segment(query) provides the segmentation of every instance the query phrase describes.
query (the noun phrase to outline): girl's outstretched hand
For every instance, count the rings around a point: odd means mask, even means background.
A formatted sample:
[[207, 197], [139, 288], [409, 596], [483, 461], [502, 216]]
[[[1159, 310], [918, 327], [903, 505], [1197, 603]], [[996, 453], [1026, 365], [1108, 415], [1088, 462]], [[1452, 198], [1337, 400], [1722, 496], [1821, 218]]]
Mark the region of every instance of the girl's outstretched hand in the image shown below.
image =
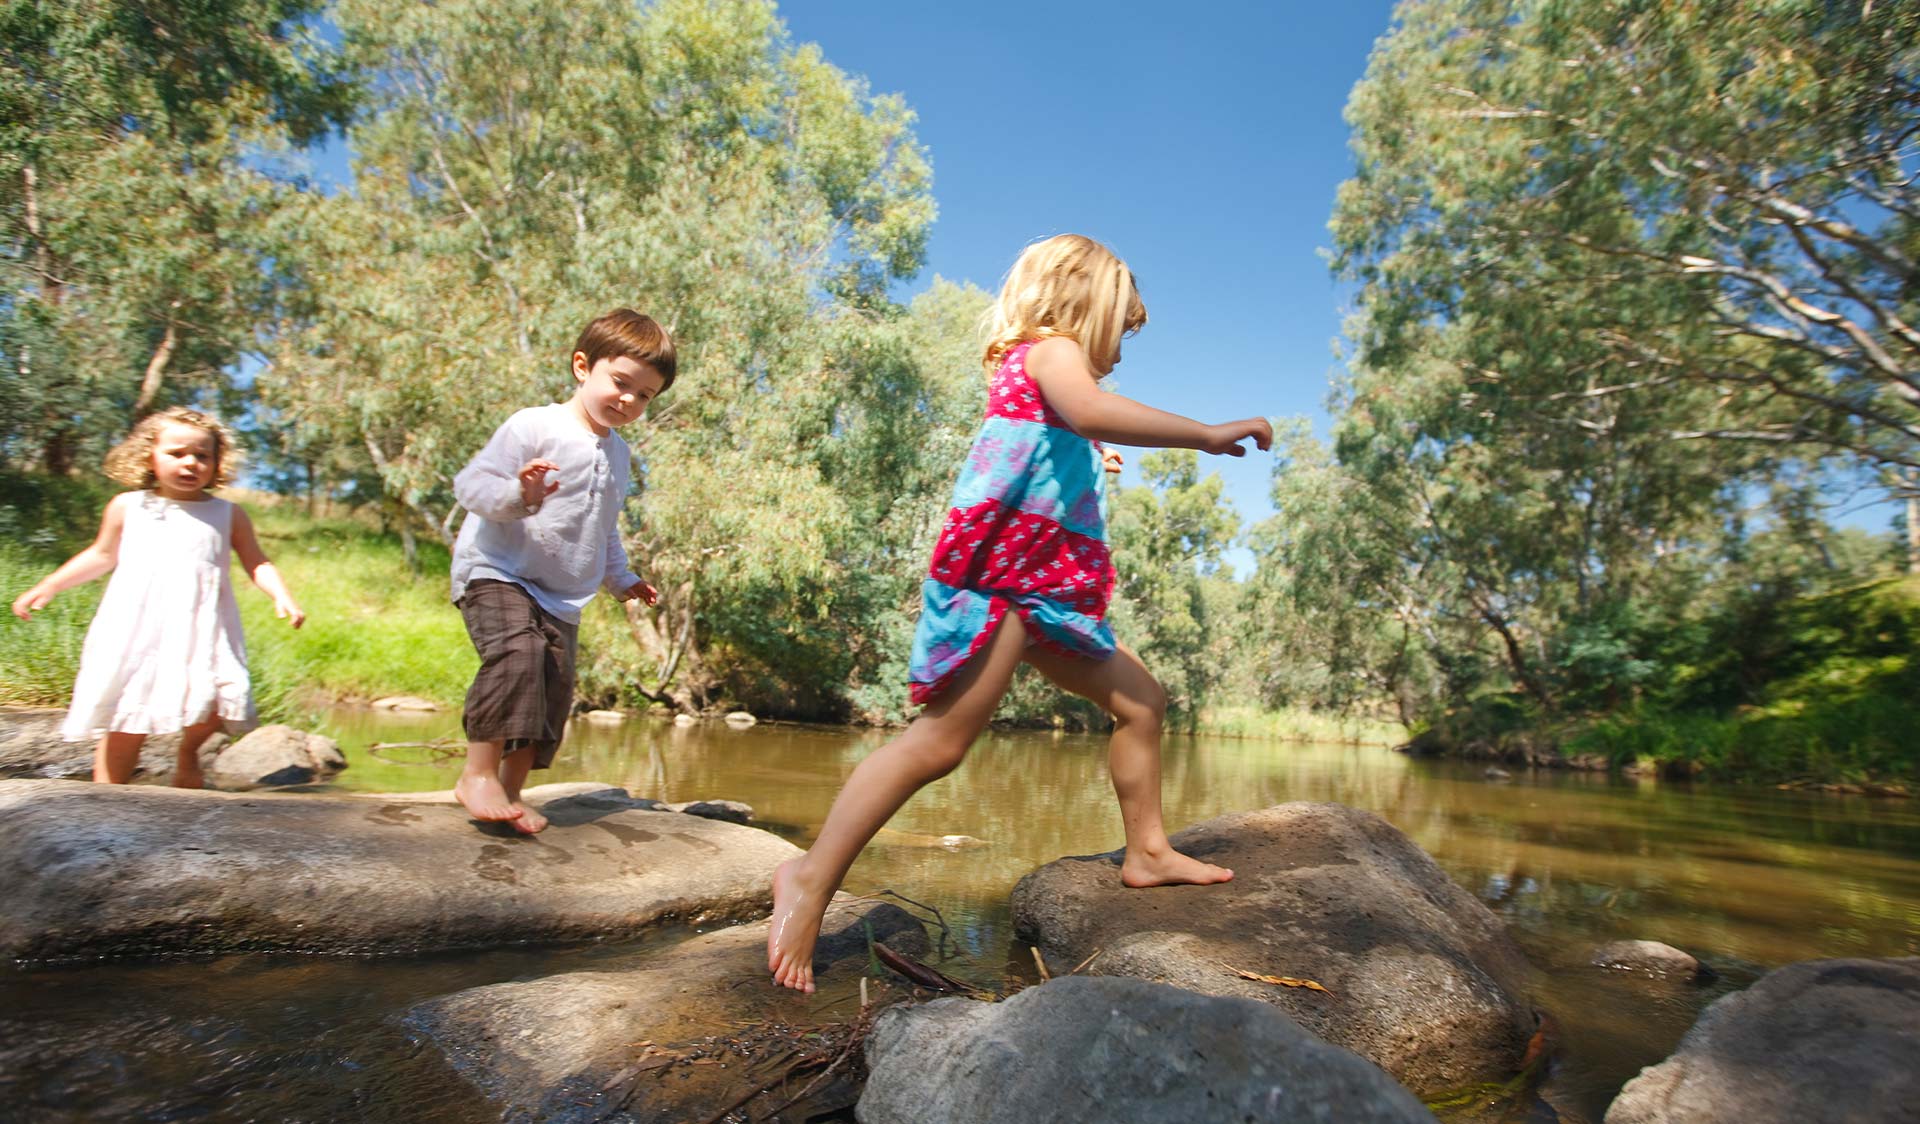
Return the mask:
[[281, 596], [275, 598], [275, 610], [277, 618], [289, 620], [292, 629], [299, 629], [304, 622], [305, 616], [304, 612], [296, 602], [289, 597]]
[[1217, 455], [1243, 456], [1246, 450], [1238, 443], [1251, 437], [1260, 451], [1270, 450], [1273, 438], [1272, 427], [1264, 417], [1256, 417], [1207, 427], [1207, 441], [1202, 450]]
[[22, 620], [30, 620], [32, 612], [41, 610], [47, 607], [53, 599], [53, 594], [40, 591], [37, 586], [24, 592], [12, 602], [12, 612]]

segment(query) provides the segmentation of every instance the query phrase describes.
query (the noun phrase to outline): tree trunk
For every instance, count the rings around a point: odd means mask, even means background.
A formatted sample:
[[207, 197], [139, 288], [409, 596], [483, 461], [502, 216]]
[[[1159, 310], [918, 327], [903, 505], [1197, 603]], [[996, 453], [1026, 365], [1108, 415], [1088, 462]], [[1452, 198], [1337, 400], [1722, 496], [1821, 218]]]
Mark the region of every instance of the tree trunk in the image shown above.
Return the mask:
[[171, 312], [179, 307], [180, 301], [174, 301], [169, 308], [169, 318], [161, 341], [152, 356], [145, 370], [133, 411], [135, 418], [144, 416], [160, 387], [167, 367], [177, 346], [178, 340], [177, 326], [171, 318]]
[[1909, 493], [1906, 499], [1906, 526], [1908, 557], [1908, 569], [1910, 573], [1920, 574], [1920, 490]]

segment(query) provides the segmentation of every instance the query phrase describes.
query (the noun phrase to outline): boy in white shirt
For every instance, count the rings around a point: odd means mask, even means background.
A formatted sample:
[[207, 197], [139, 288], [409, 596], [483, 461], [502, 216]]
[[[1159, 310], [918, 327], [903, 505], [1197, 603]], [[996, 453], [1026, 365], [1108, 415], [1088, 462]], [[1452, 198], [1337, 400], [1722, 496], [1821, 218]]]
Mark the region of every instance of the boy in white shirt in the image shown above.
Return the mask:
[[468, 757], [454, 794], [478, 821], [506, 821], [527, 835], [546, 828], [546, 819], [521, 801], [521, 790], [530, 770], [551, 765], [572, 703], [580, 612], [601, 587], [619, 600], [657, 601], [657, 591], [630, 570], [617, 523], [631, 474], [628, 446], [614, 430], [642, 417], [649, 402], [672, 385], [677, 371], [673, 341], [653, 319], [628, 309], [618, 309], [590, 323], [579, 336], [571, 361], [577, 389], [567, 402], [521, 410], [510, 417], [454, 480], [455, 497], [467, 511], [452, 557], [452, 594], [482, 662], [464, 705]]

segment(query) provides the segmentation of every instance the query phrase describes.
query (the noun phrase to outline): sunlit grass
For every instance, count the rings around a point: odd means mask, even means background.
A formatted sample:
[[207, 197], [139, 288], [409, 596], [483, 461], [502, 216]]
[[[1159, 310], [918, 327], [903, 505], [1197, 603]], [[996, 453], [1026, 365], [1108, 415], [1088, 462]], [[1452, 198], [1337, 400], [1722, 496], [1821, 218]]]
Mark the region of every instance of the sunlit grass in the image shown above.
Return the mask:
[[1195, 732], [1217, 736], [1304, 742], [1373, 745], [1394, 745], [1405, 741], [1410, 733], [1399, 723], [1357, 716], [1318, 712], [1295, 708], [1272, 710], [1246, 705], [1223, 705], [1205, 708], [1199, 719]]

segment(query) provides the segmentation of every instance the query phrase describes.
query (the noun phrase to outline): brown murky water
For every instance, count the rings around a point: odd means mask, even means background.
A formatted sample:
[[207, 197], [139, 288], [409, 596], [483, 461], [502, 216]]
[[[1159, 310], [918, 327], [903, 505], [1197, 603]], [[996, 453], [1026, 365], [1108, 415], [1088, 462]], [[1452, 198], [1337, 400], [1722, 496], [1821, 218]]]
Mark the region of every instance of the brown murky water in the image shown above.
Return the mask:
[[[1481, 766], [1410, 760], [1382, 749], [1201, 738], [1169, 740], [1164, 761], [1168, 826], [1292, 800], [1333, 800], [1378, 812], [1402, 829], [1508, 922], [1536, 967], [1535, 1000], [1558, 1020], [1561, 1046], [1540, 1104], [1519, 1107], [1521, 1116], [1597, 1121], [1624, 1080], [1667, 1055], [1705, 1004], [1782, 963], [1823, 957], [1920, 955], [1920, 807], [1913, 802], [1528, 772], [1490, 781]], [[394, 1019], [415, 1001], [468, 987], [644, 958], [668, 936], [616, 945], [380, 960], [261, 957], [0, 974], [0, 1115], [40, 1120], [493, 1120], [430, 1051], [417, 1051]], [[1007, 895], [1020, 876], [1055, 857], [1115, 849], [1121, 838], [1100, 738], [1025, 732], [985, 738], [962, 769], [919, 794], [853, 868], [849, 890], [888, 888], [943, 911], [962, 953], [949, 970], [984, 981], [1032, 971], [1025, 949], [1013, 947]], [[605, 727], [579, 722], [548, 781], [597, 780], [666, 801], [724, 797], [751, 803], [761, 824], [805, 846], [851, 766], [884, 737], [874, 732], [764, 725], [747, 730], [638, 721]], [[327, 722], [352, 761], [341, 786], [367, 792], [447, 788], [458, 764], [423, 748], [366, 749], [369, 744], [457, 737], [457, 718], [336, 712]], [[1586, 966], [1595, 944], [1624, 937], [1661, 940], [1696, 953], [1722, 974], [1707, 988], [1650, 986]], [[951, 849], [938, 844], [942, 835], [974, 836], [982, 845]]]

